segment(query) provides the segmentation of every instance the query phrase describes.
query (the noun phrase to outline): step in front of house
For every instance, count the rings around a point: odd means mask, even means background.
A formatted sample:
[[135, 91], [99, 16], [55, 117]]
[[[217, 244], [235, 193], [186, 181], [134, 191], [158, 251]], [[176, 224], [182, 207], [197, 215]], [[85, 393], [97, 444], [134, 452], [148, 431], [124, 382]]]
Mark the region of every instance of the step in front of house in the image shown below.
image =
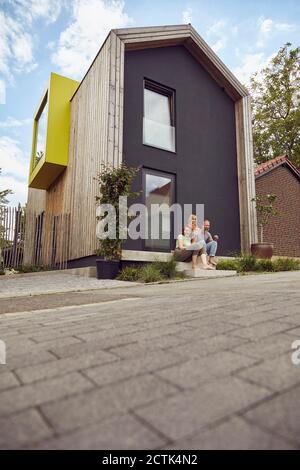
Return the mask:
[[212, 278], [232, 277], [237, 275], [237, 272], [232, 270], [233, 271], [225, 270], [206, 270], [198, 266], [195, 270], [191, 268], [183, 270], [184, 273], [187, 277], [203, 279]]

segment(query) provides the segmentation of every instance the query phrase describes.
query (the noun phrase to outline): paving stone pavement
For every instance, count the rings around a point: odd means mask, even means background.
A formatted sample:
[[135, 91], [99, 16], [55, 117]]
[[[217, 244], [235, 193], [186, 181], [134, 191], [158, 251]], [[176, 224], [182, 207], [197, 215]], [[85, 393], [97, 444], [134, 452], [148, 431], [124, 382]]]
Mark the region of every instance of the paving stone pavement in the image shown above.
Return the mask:
[[[300, 272], [292, 272], [218, 279], [198, 280], [163, 285], [120, 287], [74, 293], [74, 303], [68, 293], [5, 298], [1, 300], [0, 339], [6, 343], [6, 365], [0, 365], [0, 449], [9, 449], [289, 449], [300, 449], [300, 366], [292, 363], [292, 342], [300, 338]], [[45, 281], [36, 275], [37, 285]]]
[[104, 289], [108, 288], [119, 287], [123, 285], [132, 286], [132, 283], [115, 280], [100, 280], [79, 275], [69, 274], [67, 272], [55, 271], [50, 272], [21, 274], [1, 276], [0, 281], [0, 299], [13, 297], [51, 293], [55, 293], [75, 291], [84, 291], [94, 289]]

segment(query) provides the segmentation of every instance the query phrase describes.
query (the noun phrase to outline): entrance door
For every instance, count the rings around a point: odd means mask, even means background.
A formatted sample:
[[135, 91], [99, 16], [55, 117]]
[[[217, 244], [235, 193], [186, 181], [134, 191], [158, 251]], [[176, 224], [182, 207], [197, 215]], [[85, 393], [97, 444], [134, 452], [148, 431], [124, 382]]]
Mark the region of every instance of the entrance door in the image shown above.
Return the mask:
[[[144, 203], [147, 209], [148, 217], [148, 236], [144, 241], [144, 249], [152, 251], [170, 251], [173, 246], [173, 216], [167, 211], [161, 211], [158, 206], [163, 205], [170, 207], [175, 201], [175, 176], [171, 174], [153, 170], [143, 169], [143, 185]], [[151, 238], [151, 231], [154, 236], [154, 238]]]

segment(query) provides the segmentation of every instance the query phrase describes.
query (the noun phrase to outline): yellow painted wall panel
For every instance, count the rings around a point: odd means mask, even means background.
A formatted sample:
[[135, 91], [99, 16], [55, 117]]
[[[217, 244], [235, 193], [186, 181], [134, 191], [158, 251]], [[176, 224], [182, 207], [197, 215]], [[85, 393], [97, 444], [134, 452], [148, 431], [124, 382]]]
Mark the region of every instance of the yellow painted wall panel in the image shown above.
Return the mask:
[[[80, 83], [70, 79], [54, 73], [51, 73], [48, 87], [43, 96], [35, 116], [34, 122], [32, 148], [29, 181], [29, 187], [41, 189], [48, 189], [60, 173], [67, 167], [68, 163], [69, 134], [70, 126], [70, 100]], [[36, 158], [39, 118], [47, 101], [48, 106], [45, 142], [45, 152], [43, 156], [37, 164], [35, 164]]]

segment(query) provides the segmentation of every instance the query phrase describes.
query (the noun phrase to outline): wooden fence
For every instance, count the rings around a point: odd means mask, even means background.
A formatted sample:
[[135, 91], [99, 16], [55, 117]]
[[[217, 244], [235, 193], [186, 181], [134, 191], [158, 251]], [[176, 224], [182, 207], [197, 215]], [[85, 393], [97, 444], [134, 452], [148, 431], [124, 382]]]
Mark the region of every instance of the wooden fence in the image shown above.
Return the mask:
[[31, 266], [50, 267], [58, 269], [66, 269], [69, 251], [69, 242], [70, 218], [69, 214], [60, 214], [56, 215], [43, 212], [39, 213], [28, 211], [20, 206], [14, 207], [4, 206], [0, 207], [0, 259], [2, 267], [17, 269], [24, 265]]

